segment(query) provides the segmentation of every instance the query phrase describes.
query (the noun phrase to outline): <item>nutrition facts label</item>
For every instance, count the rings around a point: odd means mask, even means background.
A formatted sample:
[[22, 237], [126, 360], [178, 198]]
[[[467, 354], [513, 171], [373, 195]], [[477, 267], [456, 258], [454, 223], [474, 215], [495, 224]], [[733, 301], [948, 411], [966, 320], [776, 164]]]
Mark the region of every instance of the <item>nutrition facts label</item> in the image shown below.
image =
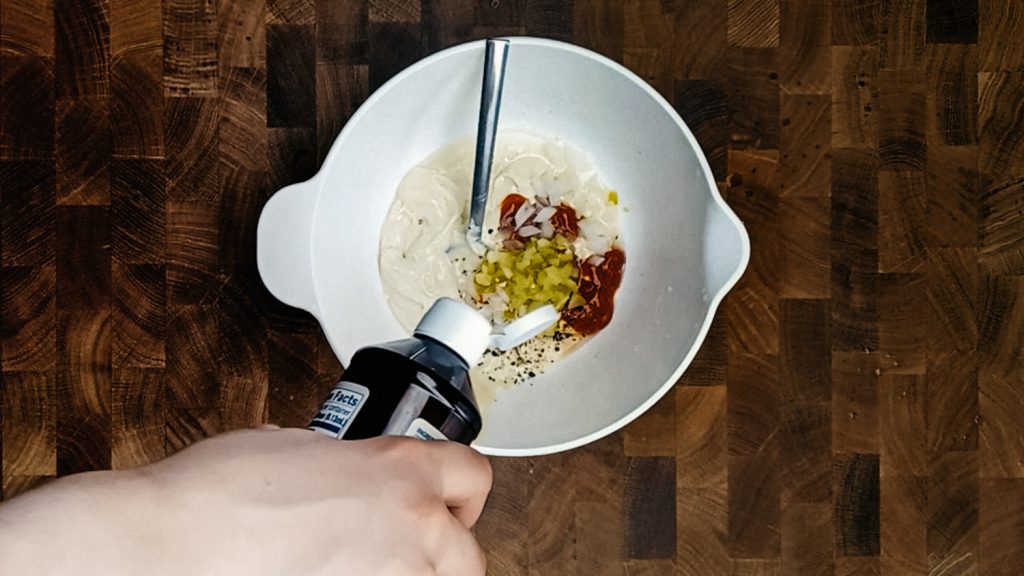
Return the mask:
[[337, 438], [342, 438], [370, 394], [369, 389], [357, 383], [342, 381], [332, 391], [309, 425], [310, 429], [322, 432]]

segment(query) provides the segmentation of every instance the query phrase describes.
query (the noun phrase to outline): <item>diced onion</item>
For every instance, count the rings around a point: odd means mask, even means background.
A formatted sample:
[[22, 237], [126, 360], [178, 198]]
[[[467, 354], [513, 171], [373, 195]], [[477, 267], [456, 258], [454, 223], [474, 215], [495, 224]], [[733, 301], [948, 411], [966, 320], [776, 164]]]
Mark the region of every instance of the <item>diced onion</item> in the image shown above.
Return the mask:
[[515, 228], [518, 229], [525, 223], [534, 212], [534, 208], [528, 203], [524, 203], [517, 211], [514, 217]]
[[537, 235], [541, 234], [542, 230], [534, 225], [527, 225], [519, 228], [519, 235], [524, 238], [528, 238]]
[[554, 215], [557, 211], [556, 207], [549, 206], [545, 206], [538, 211], [534, 220], [535, 223], [539, 223], [549, 221]]
[[548, 220], [540, 223], [541, 233], [542, 237], [550, 239], [554, 236], [555, 230], [553, 224]]

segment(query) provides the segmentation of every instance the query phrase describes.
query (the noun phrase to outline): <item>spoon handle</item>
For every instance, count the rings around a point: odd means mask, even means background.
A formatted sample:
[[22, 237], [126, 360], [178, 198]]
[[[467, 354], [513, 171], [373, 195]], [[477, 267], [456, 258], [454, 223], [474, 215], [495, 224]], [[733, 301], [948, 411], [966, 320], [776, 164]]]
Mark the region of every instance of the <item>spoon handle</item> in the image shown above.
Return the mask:
[[485, 209], [487, 202], [499, 112], [509, 45], [508, 40], [488, 39], [485, 46], [485, 56], [476, 146], [475, 161], [472, 187], [469, 234], [478, 243], [481, 237]]

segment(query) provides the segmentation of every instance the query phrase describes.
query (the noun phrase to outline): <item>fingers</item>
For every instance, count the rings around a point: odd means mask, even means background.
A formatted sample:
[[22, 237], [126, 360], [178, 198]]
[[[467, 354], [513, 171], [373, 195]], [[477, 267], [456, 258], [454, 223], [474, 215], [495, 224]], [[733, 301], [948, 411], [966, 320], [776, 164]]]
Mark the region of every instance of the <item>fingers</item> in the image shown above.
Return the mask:
[[452, 514], [466, 528], [472, 527], [479, 518], [492, 484], [492, 470], [488, 459], [471, 448], [452, 442], [430, 442], [431, 450], [435, 452], [435, 457], [441, 472], [441, 495]]
[[[391, 437], [379, 437], [373, 439], [353, 441], [370, 454], [388, 454], [403, 466], [414, 466], [408, 478], [418, 478], [419, 485], [424, 486], [423, 480], [430, 479], [430, 489], [435, 490], [453, 516], [466, 528], [473, 527], [481, 514], [492, 483], [492, 470], [487, 458], [469, 447], [454, 442], [438, 441], [427, 441], [409, 438]], [[323, 445], [335, 445], [332, 441]]]
[[450, 526], [443, 536], [441, 545], [434, 560], [435, 572], [437, 576], [484, 576], [486, 571], [486, 557], [471, 532], [459, 522], [452, 519]]

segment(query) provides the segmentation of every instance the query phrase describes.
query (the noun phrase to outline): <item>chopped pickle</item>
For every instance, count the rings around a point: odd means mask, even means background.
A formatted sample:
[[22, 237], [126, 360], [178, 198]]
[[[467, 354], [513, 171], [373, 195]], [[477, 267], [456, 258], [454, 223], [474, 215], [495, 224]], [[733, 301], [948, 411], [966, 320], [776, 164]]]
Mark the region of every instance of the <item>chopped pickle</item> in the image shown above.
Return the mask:
[[579, 273], [574, 263], [571, 243], [563, 236], [557, 235], [551, 239], [530, 238], [521, 249], [513, 251], [488, 250], [474, 276], [475, 289], [482, 300], [487, 294], [502, 292], [507, 299], [508, 305], [505, 314], [505, 320], [511, 320], [545, 304], [552, 304], [557, 310], [562, 310], [576, 294]]

